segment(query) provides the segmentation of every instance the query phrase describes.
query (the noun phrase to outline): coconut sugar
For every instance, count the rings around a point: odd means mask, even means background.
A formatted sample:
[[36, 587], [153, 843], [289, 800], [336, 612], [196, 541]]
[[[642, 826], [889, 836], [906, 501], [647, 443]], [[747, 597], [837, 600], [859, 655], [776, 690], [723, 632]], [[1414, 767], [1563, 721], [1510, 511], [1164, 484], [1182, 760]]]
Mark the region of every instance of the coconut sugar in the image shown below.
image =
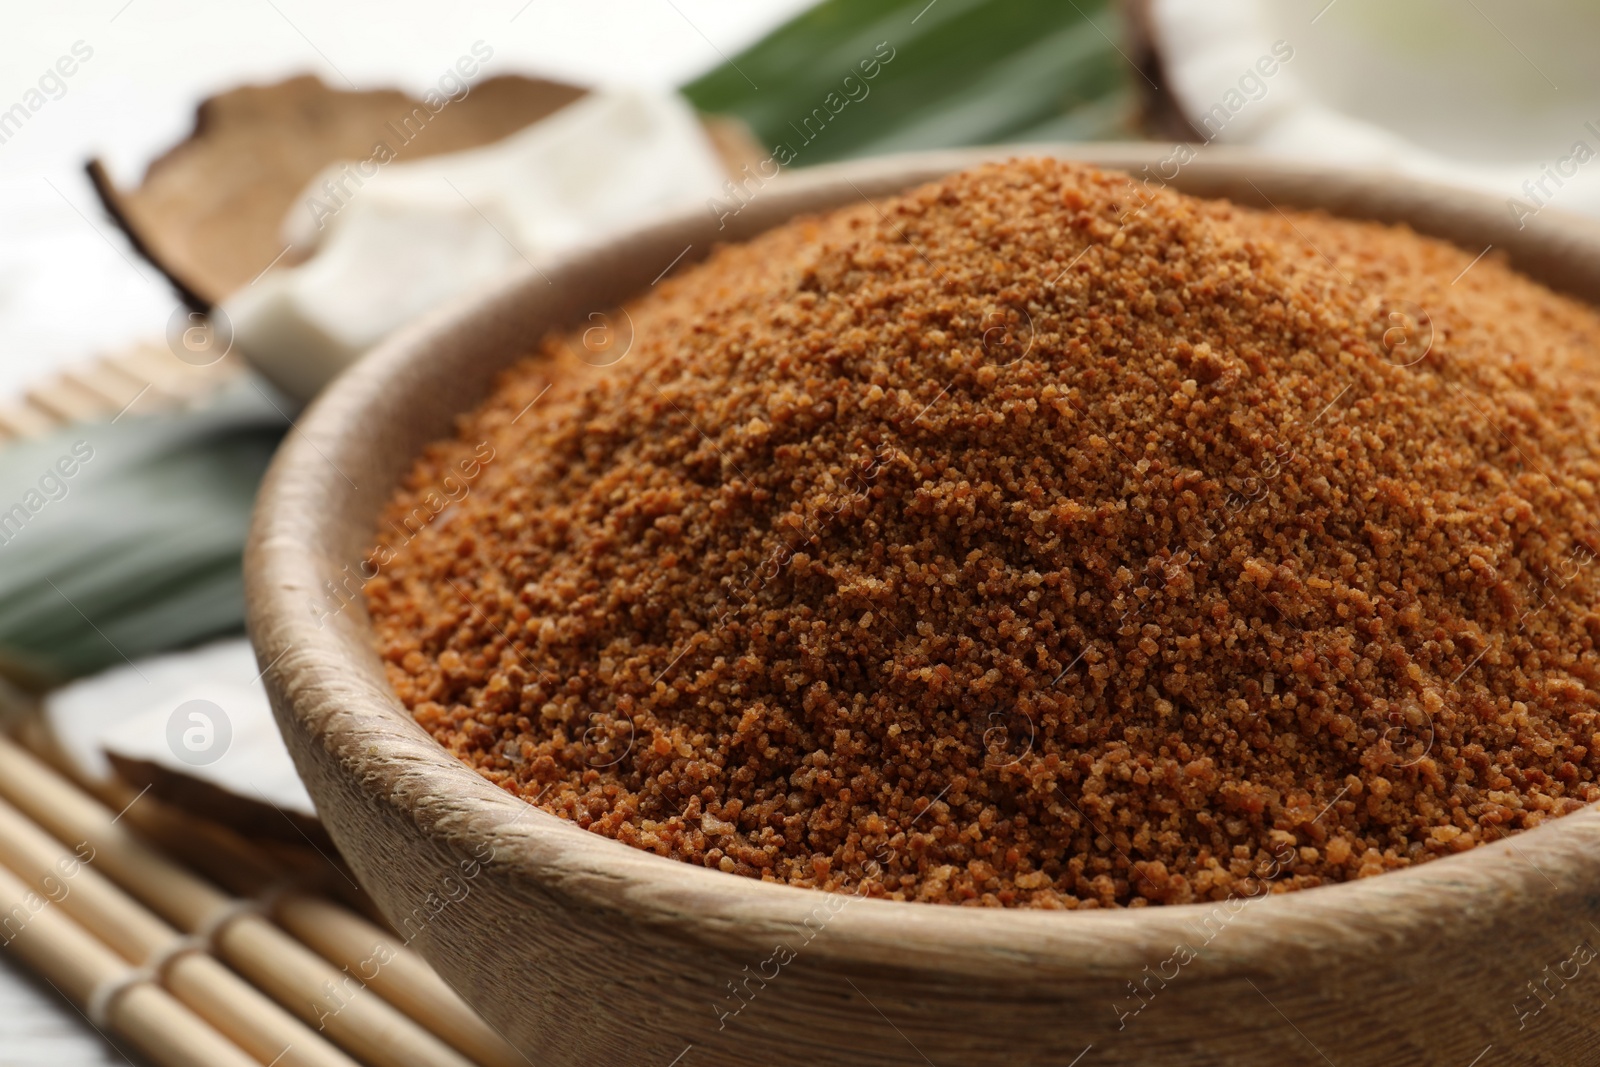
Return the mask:
[[1392, 227], [1194, 199], [1061, 161], [1020, 160], [965, 172], [898, 197], [796, 221], [682, 271], [628, 306], [626, 356], [597, 370], [579, 338], [554, 338], [504, 376], [492, 397], [423, 455], [385, 514], [367, 594], [392, 686], [422, 727], [491, 782], [591, 831], [675, 859], [753, 878], [901, 900], [1066, 908], [1175, 903], [1312, 887], [1406, 867], [1489, 842], [1600, 798], [1596, 486], [1600, 484], [1600, 315], [1486, 257]]

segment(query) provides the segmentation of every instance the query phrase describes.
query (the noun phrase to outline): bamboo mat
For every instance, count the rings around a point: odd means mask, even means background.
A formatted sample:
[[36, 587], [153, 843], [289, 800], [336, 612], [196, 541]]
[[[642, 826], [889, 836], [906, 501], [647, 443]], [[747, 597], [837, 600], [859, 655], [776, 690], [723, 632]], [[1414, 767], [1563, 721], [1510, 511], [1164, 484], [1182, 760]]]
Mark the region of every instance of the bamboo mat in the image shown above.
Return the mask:
[[49, 982], [119, 1049], [130, 1048], [161, 1067], [357, 1067], [515, 1067], [529, 1062], [480, 1019], [394, 932], [376, 922], [347, 874], [313, 850], [257, 843], [121, 785], [88, 789], [53, 766], [32, 730], [31, 745], [0, 734], [0, 941], [6, 951]]
[[[56, 989], [119, 1051], [130, 1047], [159, 1067], [515, 1067], [529, 1062], [481, 1020], [376, 914], [328, 856], [246, 838], [131, 789], [70, 781], [36, 729], [24, 729], [29, 744], [0, 732], [0, 946]], [[182, 362], [159, 344], [145, 344], [57, 374], [0, 409], [0, 445], [81, 422], [176, 410], [204, 398], [244, 371], [237, 356], [199, 367]]]
[[[530, 1063], [475, 1014], [381, 919], [344, 869], [320, 850], [245, 839], [228, 829], [127, 787], [73, 781], [36, 720], [26, 720], [15, 736], [0, 732], [0, 950], [44, 979], [117, 1049], [162, 1067], [518, 1067]], [[79, 422], [175, 410], [206, 396], [244, 371], [236, 356], [203, 366], [186, 365], [160, 344], [137, 347], [61, 373], [0, 410], [0, 446]]]
[[20, 398], [0, 405], [0, 447], [12, 440], [38, 436], [74, 422], [116, 419], [127, 413], [144, 414], [173, 410], [195, 401], [243, 373], [244, 363], [235, 355], [226, 355], [214, 363], [194, 366], [177, 358], [160, 343], [147, 343], [97, 359], [82, 366], [68, 368], [24, 392]]

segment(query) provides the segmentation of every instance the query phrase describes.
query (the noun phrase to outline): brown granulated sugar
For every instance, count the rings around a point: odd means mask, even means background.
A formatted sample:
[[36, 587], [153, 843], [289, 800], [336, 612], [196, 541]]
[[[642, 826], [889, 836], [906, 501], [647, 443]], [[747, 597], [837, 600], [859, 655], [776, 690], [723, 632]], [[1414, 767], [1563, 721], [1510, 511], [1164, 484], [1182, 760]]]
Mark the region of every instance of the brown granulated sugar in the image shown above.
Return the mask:
[[[1192, 199], [1063, 161], [1021, 160], [962, 173], [899, 197], [794, 222], [682, 272], [631, 305], [632, 347], [613, 368], [590, 371], [574, 340], [553, 339], [506, 375], [491, 398], [423, 456], [386, 513], [369, 603], [394, 689], [422, 727], [490, 781], [592, 831], [661, 855], [754, 878], [904, 900], [1076, 908], [1195, 901], [1310, 887], [1402, 868], [1497, 839], [1600, 798], [1595, 495], [1600, 481], [1600, 315], [1485, 258], [1397, 228]], [[475, 478], [446, 505], [437, 489], [470, 467]]]

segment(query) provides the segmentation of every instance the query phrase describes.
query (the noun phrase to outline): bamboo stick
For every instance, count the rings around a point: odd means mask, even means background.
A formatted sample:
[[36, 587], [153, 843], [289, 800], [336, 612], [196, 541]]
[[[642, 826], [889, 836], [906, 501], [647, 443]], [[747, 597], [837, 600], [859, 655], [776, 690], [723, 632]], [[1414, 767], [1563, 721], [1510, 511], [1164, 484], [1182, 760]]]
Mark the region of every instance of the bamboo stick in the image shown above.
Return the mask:
[[29, 821], [10, 804], [0, 800], [0, 861], [35, 890], [48, 896], [87, 932], [133, 964], [145, 965], [169, 956], [160, 976], [176, 998], [262, 1064], [280, 1063], [283, 1067], [357, 1067], [356, 1063], [208, 954], [197, 950], [170, 956], [187, 943], [177, 931], [128, 896], [92, 867], [94, 854], [87, 844], [72, 852]]
[[[370, 971], [375, 950], [390, 959], [365, 985], [482, 1067], [525, 1067], [530, 1061], [482, 1019], [409, 945], [347, 903], [356, 897], [368, 908], [372, 904], [328, 857], [320, 856], [321, 870], [343, 875], [344, 881], [327, 878], [328, 888], [344, 892], [345, 904], [293, 889], [276, 897], [271, 916], [293, 935], [338, 967], [354, 972]], [[239, 895], [255, 895], [287, 876], [289, 867], [230, 828], [150, 798], [133, 805], [138, 793], [118, 780], [77, 783], [105, 804], [125, 811], [124, 820]], [[73, 773], [49, 736], [36, 734], [25, 743], [35, 756], [66, 778]]]
[[[482, 1067], [527, 1067], [528, 1060], [472, 1010], [406, 942], [343, 904], [293, 889], [276, 896], [270, 914], [285, 929], [336, 966], [360, 975], [371, 974], [365, 985]], [[195, 856], [194, 862], [239, 893], [256, 894], [288, 873], [284, 865], [229, 828], [200, 819], [156, 801], [145, 800], [128, 809], [125, 819], [160, 842], [189, 845], [181, 854]], [[136, 793], [119, 783], [95, 790], [114, 807], [127, 807]], [[387, 960], [374, 973], [373, 958]]]
[[63, 377], [59, 377], [45, 383], [26, 390], [24, 394], [26, 400], [64, 423], [83, 422], [108, 414], [115, 414], [115, 408], [108, 412], [106, 402], [102, 397]]
[[363, 986], [353, 972], [337, 969], [246, 906], [250, 903], [233, 898], [150, 848], [122, 826], [108, 810], [6, 738], [0, 737], [0, 793], [63, 842], [85, 841], [95, 849], [97, 866], [150, 908], [187, 933], [210, 933], [219, 954], [232, 966], [300, 1018], [373, 1067], [471, 1067], [468, 1060]]
[[[526, 1067], [529, 1061], [492, 1028], [403, 940], [347, 906], [306, 892], [291, 890], [275, 896], [270, 917], [334, 965], [360, 975], [371, 974], [365, 985], [482, 1067]], [[242, 895], [255, 895], [289, 873], [285, 865], [229, 828], [193, 816], [157, 801], [146, 800], [128, 808], [136, 793], [122, 783], [97, 786], [95, 791], [112, 806], [127, 808], [126, 819], [159, 842], [177, 848], [196, 865]], [[387, 961], [372, 974], [374, 957]], [[351, 888], [330, 878], [335, 889]], [[337, 870], [325, 856], [328, 870]]]
[[[83, 930], [57, 906], [32, 891], [8, 869], [0, 868], [0, 909], [4, 910], [5, 947], [35, 969], [81, 1010], [89, 1011], [98, 992], [134, 976], [134, 968]], [[257, 1067], [256, 1062], [155, 984], [137, 981], [108, 1000], [103, 1022], [137, 1046], [150, 1060], [165, 1067]]]
[[293, 890], [278, 897], [272, 915], [295, 936], [334, 963], [354, 970], [375, 956], [389, 960], [366, 984], [409, 1016], [422, 1020], [433, 1032], [484, 1067], [527, 1067], [529, 1061], [469, 1007], [424, 960], [399, 939], [332, 901]]

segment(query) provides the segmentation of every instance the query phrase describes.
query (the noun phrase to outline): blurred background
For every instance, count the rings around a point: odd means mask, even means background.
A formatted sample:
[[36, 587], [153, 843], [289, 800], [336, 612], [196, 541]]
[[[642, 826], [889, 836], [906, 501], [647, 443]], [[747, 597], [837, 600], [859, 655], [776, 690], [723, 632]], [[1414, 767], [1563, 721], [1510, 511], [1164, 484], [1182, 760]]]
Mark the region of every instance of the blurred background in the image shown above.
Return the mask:
[[[239, 550], [259, 474], [300, 408], [344, 366], [403, 323], [498, 276], [673, 210], [730, 211], [794, 169], [883, 153], [1000, 143], [1146, 139], [1171, 146], [1176, 167], [1222, 144], [1328, 166], [1372, 167], [1485, 192], [1517, 222], [1548, 210], [1600, 216], [1600, 5], [1590, 0], [1138, 0], [595, 0], [508, 0], [460, 9], [414, 2], [100, 0], [14, 9], [0, 46], [0, 699], [8, 729], [29, 734], [82, 781], [129, 783], [179, 806], [201, 804], [244, 833], [315, 835], [315, 816], [277, 742], [241, 625]], [[68, 1065], [124, 1061], [69, 1001], [0, 952], [0, 1063]], [[174, 740], [174, 715], [198, 701], [225, 731], [201, 753]]]

